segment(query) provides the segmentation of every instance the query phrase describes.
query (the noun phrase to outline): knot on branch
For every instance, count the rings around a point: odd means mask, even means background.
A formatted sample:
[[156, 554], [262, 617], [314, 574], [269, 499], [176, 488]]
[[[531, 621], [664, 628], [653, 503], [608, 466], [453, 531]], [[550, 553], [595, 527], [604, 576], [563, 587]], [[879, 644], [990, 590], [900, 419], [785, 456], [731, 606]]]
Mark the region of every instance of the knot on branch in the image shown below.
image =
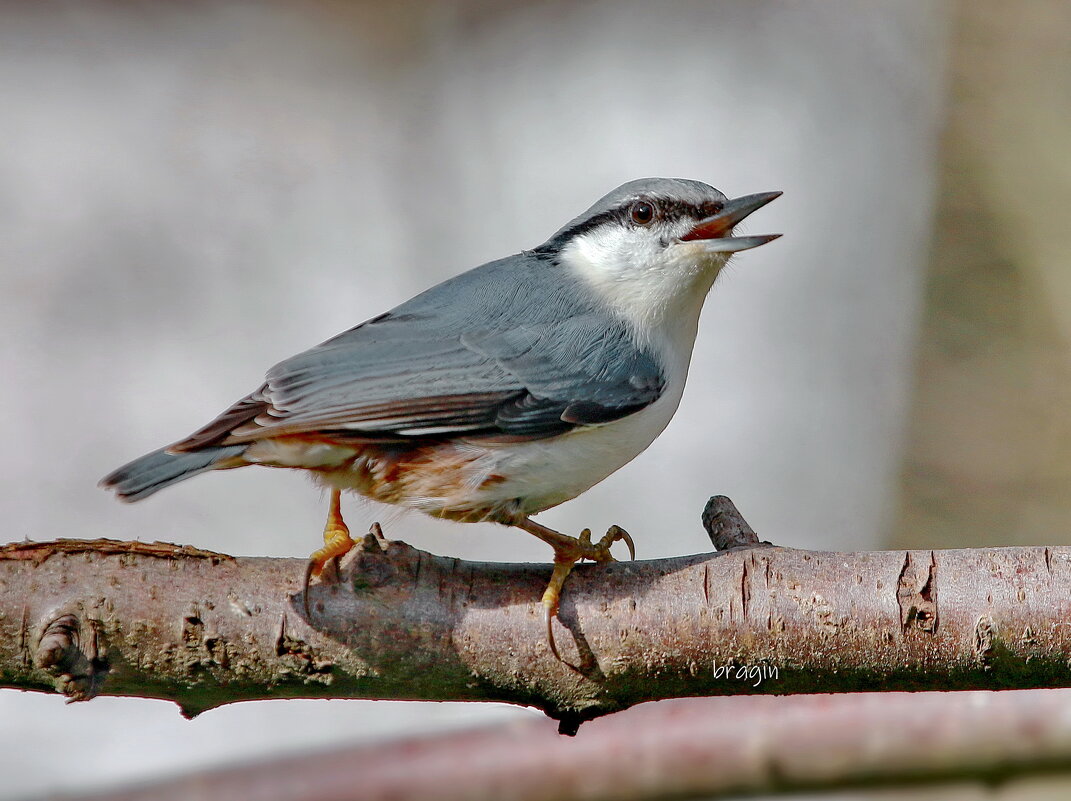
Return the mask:
[[34, 657], [34, 665], [56, 677], [55, 688], [71, 701], [82, 701], [91, 699], [100, 693], [109, 669], [108, 661], [99, 654], [96, 629], [90, 622], [85, 633], [77, 616], [71, 614], [64, 614], [52, 620], [46, 627], [38, 644]]
[[914, 630], [931, 634], [935, 633], [938, 623], [938, 612], [935, 581], [937, 568], [935, 556], [931, 551], [928, 560], [923, 560], [914, 552], [908, 551], [900, 573], [897, 588], [897, 598], [901, 613], [901, 628], [906, 633]]
[[[419, 552], [404, 542], [388, 540], [383, 533], [379, 523], [373, 523], [368, 533], [356, 543], [343, 558], [336, 557], [328, 562], [333, 576], [324, 571], [323, 578], [316, 584], [311, 583], [312, 562], [307, 567], [300, 602], [306, 620], [312, 620], [313, 609], [322, 614], [326, 609], [324, 600], [312, 601], [315, 594], [323, 596], [337, 595], [340, 589], [347, 588], [355, 594], [359, 594], [399, 584], [399, 576], [405, 563], [420, 560]], [[296, 604], [299, 595], [293, 597]]]
[[355, 591], [374, 589], [390, 585], [397, 580], [399, 571], [398, 559], [403, 555], [412, 558], [416, 550], [404, 542], [390, 540], [386, 538], [379, 523], [372, 523], [369, 531], [359, 542], [354, 555], [351, 585]]

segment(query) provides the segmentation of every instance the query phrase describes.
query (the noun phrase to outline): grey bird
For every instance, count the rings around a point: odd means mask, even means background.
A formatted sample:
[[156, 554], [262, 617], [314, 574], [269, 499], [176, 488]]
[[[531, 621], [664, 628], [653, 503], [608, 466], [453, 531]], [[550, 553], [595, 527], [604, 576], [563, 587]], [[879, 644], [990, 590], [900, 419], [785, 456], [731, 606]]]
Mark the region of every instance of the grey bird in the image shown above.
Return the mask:
[[610, 545], [623, 539], [635, 556], [631, 537], [616, 525], [596, 544], [587, 530], [573, 538], [536, 523], [530, 516], [578, 496], [639, 455], [666, 428], [682, 397], [703, 302], [732, 253], [765, 244], [780, 235], [732, 236], [737, 223], [782, 193], [770, 192], [729, 199], [711, 186], [694, 180], [653, 178], [632, 181], [616, 188], [536, 248], [477, 267], [431, 288], [399, 306], [269, 369], [264, 384], [188, 437], [119, 468], [100, 482], [126, 501], [138, 501], [167, 486], [203, 472], [255, 465], [309, 470], [332, 494], [323, 547], [311, 556], [304, 595], [308, 615], [308, 581], [354, 545], [339, 508], [343, 489], [438, 517], [467, 522], [489, 521], [524, 529], [554, 548], [554, 570], [542, 602], [550, 651], [558, 658], [552, 627], [564, 583], [576, 560], [611, 561]]

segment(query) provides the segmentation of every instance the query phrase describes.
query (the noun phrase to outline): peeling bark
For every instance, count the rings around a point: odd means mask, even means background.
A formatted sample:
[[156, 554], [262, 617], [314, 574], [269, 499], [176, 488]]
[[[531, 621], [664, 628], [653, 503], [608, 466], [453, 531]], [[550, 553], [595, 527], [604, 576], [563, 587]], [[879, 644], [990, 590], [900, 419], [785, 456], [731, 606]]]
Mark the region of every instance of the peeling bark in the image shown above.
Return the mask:
[[0, 686], [63, 692], [76, 701], [99, 693], [173, 699], [187, 716], [224, 703], [261, 698], [304, 697], [501, 701], [536, 706], [561, 722], [561, 731], [573, 734], [581, 722], [649, 700], [698, 695], [815, 693], [857, 690], [994, 689], [1071, 686], [1071, 547], [833, 553], [793, 550], [762, 544], [725, 498], [713, 498], [703, 518], [714, 541], [730, 550], [665, 560], [579, 566], [567, 582], [560, 614], [559, 645], [571, 667], [552, 659], [543, 636], [539, 600], [550, 566], [471, 563], [433, 555], [370, 535], [342, 561], [339, 580], [310, 588], [311, 619], [304, 616], [301, 590], [305, 561], [293, 559], [239, 558], [172, 545], [68, 540], [12, 544], [0, 549]]

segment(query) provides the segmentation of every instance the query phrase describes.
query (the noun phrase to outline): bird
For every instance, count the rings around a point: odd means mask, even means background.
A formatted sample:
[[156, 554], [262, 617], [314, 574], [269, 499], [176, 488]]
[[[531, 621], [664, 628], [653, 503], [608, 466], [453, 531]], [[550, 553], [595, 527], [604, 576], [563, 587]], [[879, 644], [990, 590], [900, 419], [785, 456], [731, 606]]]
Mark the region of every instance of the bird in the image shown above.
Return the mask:
[[263, 384], [188, 437], [125, 464], [100, 481], [125, 502], [139, 501], [170, 485], [202, 473], [255, 465], [305, 470], [331, 493], [323, 546], [309, 558], [304, 590], [306, 615], [310, 581], [355, 545], [341, 512], [342, 491], [454, 521], [496, 523], [521, 529], [551, 546], [555, 555], [551, 578], [541, 599], [548, 650], [561, 661], [552, 630], [565, 582], [577, 561], [612, 562], [611, 545], [623, 541], [635, 559], [634, 540], [616, 525], [595, 543], [588, 528], [575, 537], [538, 524], [531, 516], [577, 497], [641, 454], [666, 427], [681, 401], [704, 300], [732, 254], [776, 240], [781, 234], [738, 236], [732, 232], [743, 219], [782, 194], [770, 191], [731, 199], [706, 183], [687, 179], [645, 178], [621, 184], [536, 247], [466, 271], [268, 370]]

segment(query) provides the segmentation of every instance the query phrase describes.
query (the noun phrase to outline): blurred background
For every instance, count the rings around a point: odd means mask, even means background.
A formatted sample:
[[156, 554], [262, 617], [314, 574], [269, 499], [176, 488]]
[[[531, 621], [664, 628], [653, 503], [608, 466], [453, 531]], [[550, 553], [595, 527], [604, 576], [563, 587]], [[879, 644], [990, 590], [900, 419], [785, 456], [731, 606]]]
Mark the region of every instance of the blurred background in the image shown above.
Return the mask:
[[[641, 559], [708, 550], [699, 515], [710, 494], [729, 494], [764, 539], [820, 550], [1071, 542], [1071, 361], [1071, 228], [1065, 224], [1071, 185], [1071, 6], [1058, 0], [1009, 7], [994, 0], [837, 0], [829, 2], [165, 2], [0, 2], [0, 341], [3, 374], [0, 501], [7, 540], [91, 537], [174, 541], [241, 555], [306, 556], [318, 545], [326, 501], [310, 483], [286, 471], [248, 470], [203, 477], [127, 508], [94, 486], [101, 475], [137, 455], [184, 436], [259, 384], [265, 368], [470, 267], [537, 244], [611, 188], [632, 178], [660, 175], [702, 179], [731, 195], [782, 189], [785, 195], [749, 222], [750, 231], [785, 233], [777, 243], [737, 257], [708, 298], [685, 399], [668, 430], [644, 455], [588, 493], [539, 519], [566, 532], [620, 523], [635, 536]], [[0, 797], [95, 787], [276, 753], [537, 714], [491, 705], [297, 701], [244, 703], [184, 721], [170, 703], [106, 698], [66, 707], [60, 697], [0, 690]], [[530, 536], [493, 526], [437, 522], [351, 499], [346, 516], [356, 532], [381, 519], [388, 535], [436, 553], [481, 560], [550, 561], [546, 548]], [[52, 770], [55, 753], [77, 754]], [[955, 798], [989, 797], [982, 787]]]

